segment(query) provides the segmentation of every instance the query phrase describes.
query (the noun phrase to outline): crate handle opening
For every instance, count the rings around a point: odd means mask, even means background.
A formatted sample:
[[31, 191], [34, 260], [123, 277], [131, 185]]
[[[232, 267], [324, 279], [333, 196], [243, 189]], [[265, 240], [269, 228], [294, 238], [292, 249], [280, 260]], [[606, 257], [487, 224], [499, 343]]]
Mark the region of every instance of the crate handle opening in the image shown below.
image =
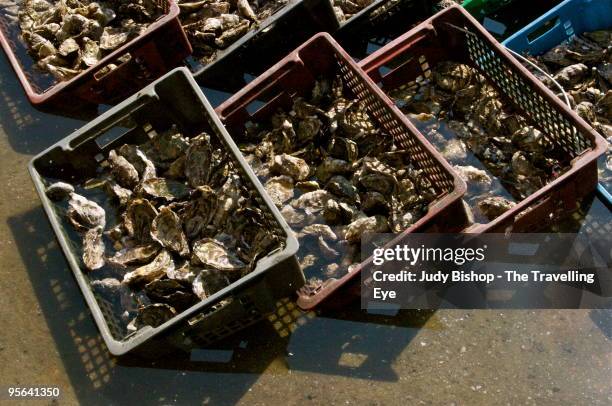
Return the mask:
[[102, 134], [97, 137], [95, 141], [98, 146], [100, 150], [104, 150], [107, 146], [111, 144], [115, 141], [121, 138], [128, 133], [132, 131], [136, 127], [127, 127], [115, 126], [110, 128]]
[[[115, 71], [123, 67], [127, 64], [133, 60], [132, 56], [128, 51], [102, 67], [94, 73], [94, 79], [99, 82], [100, 81]], [[117, 61], [119, 64], [117, 65]]]
[[532, 43], [550, 31], [558, 25], [560, 20], [559, 17], [556, 16], [546, 21], [538, 27], [527, 34], [528, 43]]

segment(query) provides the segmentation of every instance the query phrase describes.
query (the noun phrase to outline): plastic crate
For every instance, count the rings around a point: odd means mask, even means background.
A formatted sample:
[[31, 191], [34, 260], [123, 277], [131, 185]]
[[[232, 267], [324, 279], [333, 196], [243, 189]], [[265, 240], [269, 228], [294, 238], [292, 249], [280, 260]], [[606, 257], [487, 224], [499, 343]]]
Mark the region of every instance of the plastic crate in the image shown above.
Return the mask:
[[[322, 77], [331, 77], [339, 72], [346, 86], [352, 91], [354, 97], [364, 101], [370, 114], [386, 132], [390, 134], [400, 146], [411, 151], [415, 166], [423, 170], [440, 193], [438, 199], [431, 203], [427, 214], [402, 234], [398, 238], [414, 231], [453, 231], [465, 227], [466, 219], [461, 198], [467, 187], [441, 156], [416, 130], [412, 125], [363, 72], [341, 47], [327, 34], [318, 34], [274, 66], [216, 109], [222, 121], [234, 139], [240, 140], [249, 122], [255, 123], [268, 118], [280, 107], [290, 108], [293, 96], [306, 95], [313, 87], [316, 79]], [[328, 279], [320, 286], [302, 289], [299, 293], [298, 305], [304, 309], [310, 309], [326, 298], [336, 290], [350, 281], [359, 281], [360, 267], [338, 279]]]
[[[585, 32], [606, 29], [612, 29], [612, 0], [566, 0], [549, 11], [505, 40], [502, 44], [514, 51], [522, 54], [539, 55], [548, 51], [561, 43], [570, 39], [577, 34]], [[598, 187], [602, 190], [603, 198], [610, 198], [610, 194], [601, 183]]]
[[[76, 132], [54, 145], [31, 160], [29, 170], [49, 220], [99, 329], [111, 353], [117, 355], [124, 354], [139, 346], [154, 356], [158, 351], [169, 349], [167, 342], [186, 347], [191, 343], [207, 344], [233, 333], [261, 319], [274, 310], [276, 300], [290, 295], [304, 284], [304, 277], [296, 260], [297, 240], [232, 141], [186, 68], [179, 68], [166, 75]], [[264, 212], [267, 226], [285, 242], [281, 248], [260, 259], [252, 272], [156, 328], [146, 327], [129, 335], [122, 329], [117, 315], [109, 310], [110, 306], [103, 298], [92, 291], [86, 274], [81, 268], [79, 253], [80, 242], [65, 218], [62, 211], [47, 198], [43, 181], [47, 179], [61, 180], [76, 184], [94, 176], [101, 160], [106, 152], [127, 142], [137, 144], [148, 140], [150, 131], [162, 131], [174, 124], [187, 136], [196, 135], [203, 130], [215, 137], [226, 147], [233, 167], [243, 178], [245, 187], [254, 197], [256, 202]]]
[[612, 2], [608, 0], [566, 0], [505, 40], [503, 44], [514, 51], [520, 53], [526, 53], [532, 55], [538, 55], [546, 52], [554, 47], [578, 34], [585, 32], [612, 28]]
[[188, 62], [196, 80], [203, 86], [230, 92], [235, 92], [239, 90], [249, 81], [249, 77], [257, 76], [267, 69], [276, 61], [280, 59], [316, 33], [321, 32], [334, 32], [338, 27], [338, 23], [329, 0], [289, 0], [288, 4], [284, 6], [258, 25], [257, 29], [251, 30], [226, 49], [219, 51], [215, 59], [211, 64], [203, 65], [191, 58]]
[[[178, 20], [179, 8], [172, 0], [157, 0], [164, 10], [164, 15], [150, 25], [144, 34], [127, 43], [102, 59], [98, 64], [85, 70], [70, 80], [58, 81], [50, 74], [37, 71], [35, 61], [28, 55], [27, 46], [21, 38], [21, 31], [17, 21], [5, 10], [0, 10], [0, 42], [31, 103], [41, 109], [60, 110], [78, 107], [83, 104], [115, 104], [182, 63], [183, 59], [191, 53], [191, 47], [187, 40]], [[116, 64], [116, 68], [107, 73], [101, 73], [111, 64]], [[130, 56], [127, 61], [121, 62], [126, 56]]]
[[543, 132], [547, 138], [563, 151], [571, 163], [569, 170], [531, 195], [519, 202], [511, 209], [489, 223], [474, 226], [469, 229], [473, 232], [484, 231], [493, 232], [528, 231], [576, 209], [579, 199], [595, 190], [597, 183], [597, 158], [606, 151], [607, 142], [530, 73], [471, 16], [459, 6], [453, 6], [442, 11], [364, 60], [360, 65], [385, 92], [432, 74], [431, 70], [438, 62], [449, 60], [468, 64], [478, 69], [499, 90], [501, 95]]

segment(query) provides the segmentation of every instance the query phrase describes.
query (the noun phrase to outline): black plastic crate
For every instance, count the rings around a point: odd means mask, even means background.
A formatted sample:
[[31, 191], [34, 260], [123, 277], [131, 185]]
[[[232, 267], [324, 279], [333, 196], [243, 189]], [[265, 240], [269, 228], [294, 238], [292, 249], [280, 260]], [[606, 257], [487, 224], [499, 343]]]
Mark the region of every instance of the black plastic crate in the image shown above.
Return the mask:
[[371, 54], [422, 21], [428, 18], [434, 13], [436, 1], [432, 0], [377, 0], [345, 22], [341, 26], [333, 35], [340, 44], [353, 58], [360, 60]]
[[239, 90], [252, 78], [256, 77], [315, 34], [319, 32], [333, 32], [339, 28], [330, 0], [289, 0], [288, 3], [258, 25], [256, 29], [250, 31], [226, 49], [218, 52], [216, 58], [211, 64], [203, 65], [191, 58], [187, 61], [196, 79], [202, 86], [234, 93]]
[[[275, 309], [275, 300], [291, 295], [304, 284], [304, 277], [294, 255], [298, 248], [296, 239], [288, 226], [245, 161], [186, 68], [180, 68], [171, 72], [95, 120], [32, 159], [29, 165], [30, 173], [49, 220], [99, 329], [111, 353], [115, 355], [122, 355], [141, 345], [139, 353], [157, 355], [169, 349], [169, 342], [179, 347], [188, 347], [192, 344], [209, 344], [260, 320]], [[139, 144], [148, 140], [152, 131], [158, 132], [176, 125], [188, 137], [205, 131], [215, 138], [227, 149], [232, 168], [242, 177], [245, 188], [252, 192], [255, 202], [264, 213], [266, 226], [282, 239], [281, 247], [259, 259], [254, 270], [242, 278], [155, 328], [147, 326], [131, 334], [125, 329], [107, 301], [91, 289], [88, 276], [81, 268], [80, 244], [65, 219], [61, 209], [49, 200], [45, 193], [45, 182], [58, 180], [77, 184], [93, 176], [106, 152], [125, 143]], [[109, 135], [122, 134], [109, 140]]]

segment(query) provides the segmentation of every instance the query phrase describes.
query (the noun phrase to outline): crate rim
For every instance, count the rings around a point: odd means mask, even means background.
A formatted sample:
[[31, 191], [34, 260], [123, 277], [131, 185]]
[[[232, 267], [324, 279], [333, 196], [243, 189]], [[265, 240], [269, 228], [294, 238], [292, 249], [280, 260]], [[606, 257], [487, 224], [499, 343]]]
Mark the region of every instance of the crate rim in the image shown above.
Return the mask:
[[[111, 354], [118, 356], [123, 355], [169, 328], [173, 327], [229, 296], [235, 288], [252, 283], [263, 276], [272, 266], [295, 255], [299, 247], [297, 239], [253, 172], [243, 159], [237, 147], [223, 126], [187, 68], [179, 67], [169, 72], [113, 108], [63, 139], [52, 145], [31, 159], [28, 164], [28, 171], [65, 257], [92, 313], [97, 326]], [[46, 195], [42, 179], [35, 167], [37, 161], [55, 148], [70, 149], [69, 145], [72, 140], [77, 139], [83, 134], [115, 116], [117, 112], [122, 112], [137, 103], [145, 104], [157, 98], [154, 87], [167, 78], [178, 74], [185, 77], [192, 86], [194, 91], [227, 143], [232, 154], [236, 154], [247, 176], [286, 235], [284, 248], [260, 259], [254, 270], [225, 288], [177, 315], [160, 326], [145, 328], [138, 333], [124, 340], [117, 340], [112, 335], [84, 272], [77, 261], [75, 255], [65, 255], [71, 251], [59, 220], [52, 208], [52, 204]], [[118, 121], [121, 117], [115, 117], [113, 121]], [[273, 262], [265, 265], [264, 262]]]
[[[427, 214], [412, 225], [398, 234], [398, 237], [416, 230], [436, 216], [445, 208], [462, 199], [467, 189], [467, 183], [453, 170], [451, 166], [420, 133], [395, 105], [373, 81], [367, 74], [362, 76], [379, 99], [390, 107], [390, 109], [397, 119], [409, 128], [419, 139], [422, 145], [436, 160], [453, 179], [453, 190], [429, 205]], [[358, 65], [328, 33], [318, 33], [293, 51], [215, 109], [222, 121], [228, 116], [223, 113], [257, 86], [260, 78], [267, 77], [269, 73], [277, 71], [284, 65], [299, 61], [298, 53], [312, 42], [322, 38], [330, 43], [333, 47], [346, 61], [350, 65], [358, 72], [363, 70]], [[325, 289], [326, 295], [316, 295], [306, 298], [298, 293], [298, 306], [304, 310], [309, 310], [315, 307], [324, 300], [347, 281], [359, 275], [363, 264], [372, 259], [372, 257], [360, 262], [358, 268], [338, 279], [334, 278], [326, 279], [319, 289]]]
[[426, 20], [421, 24], [408, 31], [383, 47], [360, 62], [359, 66], [368, 74], [377, 66], [393, 58], [389, 51], [409, 41], [416, 34], [427, 28], [433, 30], [432, 22], [441, 13], [459, 12], [472, 23], [486, 39], [491, 47], [498, 52], [500, 57], [513, 64], [523, 74], [523, 78], [529, 81], [541, 92], [542, 96], [562, 110], [566, 116], [571, 116], [574, 120], [578, 130], [589, 137], [593, 147], [586, 149], [572, 160], [572, 165], [569, 170], [531, 195], [517, 203], [516, 207], [520, 207], [520, 209], [509, 211], [478, 228], [485, 230], [494, 227], [506, 221], [511, 217], [515, 217], [540, 199], [547, 193], [573, 175], [583, 166], [596, 161], [598, 157], [604, 153], [608, 144], [606, 140], [564, 103], [558, 102], [558, 99], [554, 93], [531, 75], [527, 69], [515, 59], [505, 47], [497, 42], [490, 33], [480, 26], [476, 19], [459, 5], [452, 5]]
[[[164, 0], [170, 5], [168, 12], [149, 25], [144, 33], [123, 45], [100, 60], [97, 64], [82, 71], [74, 77], [66, 81], [57, 80], [45, 90], [39, 91], [34, 88], [26, 76], [25, 71], [14, 51], [9, 44], [10, 39], [5, 35], [4, 31], [0, 29], [0, 44], [29, 100], [33, 105], [38, 106], [45, 103], [51, 98], [65, 89], [70, 89], [78, 86], [84, 77], [103, 68], [108, 63], [125, 53], [131, 48], [148, 39], [148, 35], [157, 29], [165, 25], [178, 17], [180, 11], [179, 7], [174, 0]], [[189, 44], [189, 53], [192, 52], [191, 44]]]

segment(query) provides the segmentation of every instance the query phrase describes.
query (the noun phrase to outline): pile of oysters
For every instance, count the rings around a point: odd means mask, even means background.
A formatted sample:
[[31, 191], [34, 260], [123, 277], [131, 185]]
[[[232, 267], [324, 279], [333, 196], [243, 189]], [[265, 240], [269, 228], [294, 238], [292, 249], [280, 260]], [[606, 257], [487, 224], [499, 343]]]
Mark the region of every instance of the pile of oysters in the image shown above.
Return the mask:
[[340, 23], [344, 22], [374, 2], [374, 0], [333, 0], [333, 7], [335, 14], [337, 18]]
[[206, 0], [202, 1], [184, 0], [179, 0], [178, 4], [180, 8], [180, 17], [182, 25], [194, 50], [194, 55], [202, 64], [209, 64], [215, 59], [218, 52], [227, 48], [247, 33], [288, 3], [288, 0], [237, 0], [226, 1], [222, 0]]
[[469, 186], [465, 197], [476, 221], [483, 222], [491, 221], [511, 208], [519, 201], [530, 195], [560, 175], [569, 168], [569, 163], [562, 151], [558, 150], [541, 131], [530, 125], [524, 117], [511, 109], [501, 98], [499, 94], [476, 69], [464, 64], [448, 61], [437, 64], [429, 77], [420, 82], [413, 82], [392, 91], [390, 95], [401, 109], [452, 165]]
[[[126, 43], [144, 33], [149, 25], [163, 15], [163, 10], [155, 0], [107, 0], [96, 2], [88, 0], [23, 0], [19, 5], [18, 19], [22, 37], [27, 45], [29, 52], [41, 70], [50, 73], [59, 80], [67, 80], [77, 75], [82, 71], [97, 64], [101, 59]], [[113, 69], [112, 65], [104, 69]]]
[[362, 101], [354, 98], [345, 88], [341, 77], [317, 80], [309, 96], [292, 98], [290, 109], [280, 108], [268, 118], [247, 127], [239, 145], [241, 150], [299, 240], [300, 246], [298, 257], [303, 271], [307, 274], [309, 286], [317, 286], [324, 279], [341, 276], [353, 270], [361, 261], [361, 238], [364, 233], [402, 232], [422, 217], [439, 194], [423, 171], [414, 166], [409, 152], [395, 143], [392, 136], [384, 132], [368, 112], [368, 106]]
[[[608, 140], [609, 144], [605, 164], [600, 170], [599, 178], [610, 190], [612, 186], [612, 47], [612, 30], [602, 30], [601, 31], [587, 32], [576, 36], [568, 42], [563, 43], [538, 57], [529, 57], [530, 60], [555, 79], [564, 89], [575, 112]], [[534, 74], [554, 92], [559, 92], [558, 87], [546, 76], [533, 69]]]
[[56, 202], [82, 241], [82, 263], [89, 272], [92, 287], [117, 307], [129, 332], [147, 325], [156, 327], [201, 300], [206, 298], [252, 271], [258, 260], [283, 244], [252, 195], [222, 147], [205, 132], [190, 139], [173, 127], [139, 146], [129, 144], [110, 150], [99, 168], [97, 177], [75, 187], [63, 182], [52, 183], [46, 190], [48, 197]]

